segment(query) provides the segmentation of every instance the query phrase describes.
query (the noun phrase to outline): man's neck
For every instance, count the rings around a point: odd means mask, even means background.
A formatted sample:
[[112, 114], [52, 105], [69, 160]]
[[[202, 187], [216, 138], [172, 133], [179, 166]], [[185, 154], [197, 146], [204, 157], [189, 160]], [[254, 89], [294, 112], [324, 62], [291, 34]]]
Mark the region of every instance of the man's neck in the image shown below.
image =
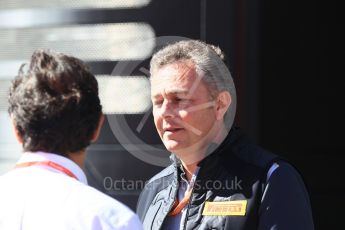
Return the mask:
[[[188, 181], [190, 181], [194, 173], [198, 166], [198, 163], [202, 161], [207, 155], [211, 153], [215, 149], [209, 149], [210, 145], [213, 143], [217, 144], [221, 144], [224, 140], [226, 138], [227, 132], [225, 128], [221, 127], [218, 132], [214, 137], [211, 143], [210, 143], [202, 148], [200, 148], [197, 150], [188, 149], [187, 152], [183, 153], [177, 154], [180, 159], [185, 170], [186, 176]], [[212, 151], [210, 152], [207, 151]]]
[[186, 176], [186, 178], [188, 181], [189, 182], [190, 182], [192, 177], [196, 170], [198, 166], [198, 164], [199, 162], [194, 163], [189, 165], [185, 165], [182, 161], [182, 165], [183, 165]]
[[67, 157], [75, 163], [82, 169], [84, 170], [84, 165], [86, 153], [85, 150], [83, 150], [76, 152], [72, 153], [68, 153], [67, 156]]

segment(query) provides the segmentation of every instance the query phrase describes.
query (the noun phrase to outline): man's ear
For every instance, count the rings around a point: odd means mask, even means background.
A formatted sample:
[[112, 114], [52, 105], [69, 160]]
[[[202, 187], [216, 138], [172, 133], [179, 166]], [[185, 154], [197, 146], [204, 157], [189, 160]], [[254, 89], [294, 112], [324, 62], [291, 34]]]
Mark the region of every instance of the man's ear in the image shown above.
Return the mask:
[[98, 138], [100, 134], [102, 126], [103, 126], [104, 120], [105, 119], [103, 114], [101, 114], [97, 127], [92, 136], [91, 141], [92, 143], [96, 141], [97, 141]]
[[10, 115], [11, 125], [12, 123], [12, 128], [14, 132], [16, 140], [21, 144], [23, 144], [23, 139], [19, 132], [17, 128], [16, 123], [12, 115]]
[[225, 114], [230, 106], [232, 101], [230, 93], [227, 91], [223, 91], [219, 93], [216, 99], [216, 118], [217, 120], [221, 120], [223, 119]]

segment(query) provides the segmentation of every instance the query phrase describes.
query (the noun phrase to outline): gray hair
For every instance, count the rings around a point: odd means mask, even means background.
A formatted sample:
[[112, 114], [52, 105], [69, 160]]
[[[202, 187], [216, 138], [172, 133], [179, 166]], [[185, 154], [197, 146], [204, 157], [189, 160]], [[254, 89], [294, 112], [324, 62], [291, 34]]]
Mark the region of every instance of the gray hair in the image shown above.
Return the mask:
[[198, 40], [183, 40], [166, 46], [153, 55], [150, 64], [151, 77], [153, 72], [168, 64], [171, 64], [178, 61], [192, 61], [198, 74], [207, 85], [211, 95], [213, 98], [223, 91], [228, 91], [232, 98], [232, 104], [226, 116], [230, 116], [231, 124], [233, 120], [236, 106], [236, 93], [232, 77], [230, 72], [223, 61], [224, 55], [220, 48]]

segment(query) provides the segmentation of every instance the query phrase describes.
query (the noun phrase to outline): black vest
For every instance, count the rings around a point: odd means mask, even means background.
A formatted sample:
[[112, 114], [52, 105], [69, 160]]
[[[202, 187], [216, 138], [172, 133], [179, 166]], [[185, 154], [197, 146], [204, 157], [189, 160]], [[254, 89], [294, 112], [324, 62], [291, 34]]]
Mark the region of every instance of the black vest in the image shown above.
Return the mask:
[[[274, 162], [279, 161], [276, 156], [262, 149], [251, 143], [239, 129], [232, 129], [229, 134], [223, 142], [214, 152], [199, 163], [200, 168], [190, 201], [187, 207], [187, 212], [185, 220], [183, 224], [184, 229], [230, 229], [234, 230], [239, 229], [244, 230], [257, 229], [260, 212], [260, 204], [266, 182], [268, 170]], [[137, 212], [143, 223], [145, 229], [162, 229], [168, 214], [172, 207], [178, 191], [179, 177], [180, 172], [179, 161], [175, 158], [174, 163], [151, 179], [144, 189], [139, 198]], [[205, 210], [206, 201], [209, 209]], [[245, 203], [246, 205], [245, 210], [243, 210]], [[241, 211], [245, 213], [240, 214]]]

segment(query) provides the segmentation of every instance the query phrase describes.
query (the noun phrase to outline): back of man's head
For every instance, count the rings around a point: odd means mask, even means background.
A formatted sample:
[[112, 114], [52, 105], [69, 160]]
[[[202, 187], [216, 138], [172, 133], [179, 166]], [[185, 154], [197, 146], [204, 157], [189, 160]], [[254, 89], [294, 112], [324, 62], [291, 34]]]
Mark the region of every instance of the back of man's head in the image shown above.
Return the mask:
[[95, 77], [88, 69], [81, 60], [76, 58], [59, 53], [40, 50], [33, 53], [29, 66], [23, 65], [20, 69], [11, 86], [9, 96], [9, 112], [14, 122], [17, 131], [23, 142], [24, 151], [42, 151], [64, 155], [82, 150], [88, 146], [97, 127], [101, 114], [102, 109], [98, 95], [98, 85]]

